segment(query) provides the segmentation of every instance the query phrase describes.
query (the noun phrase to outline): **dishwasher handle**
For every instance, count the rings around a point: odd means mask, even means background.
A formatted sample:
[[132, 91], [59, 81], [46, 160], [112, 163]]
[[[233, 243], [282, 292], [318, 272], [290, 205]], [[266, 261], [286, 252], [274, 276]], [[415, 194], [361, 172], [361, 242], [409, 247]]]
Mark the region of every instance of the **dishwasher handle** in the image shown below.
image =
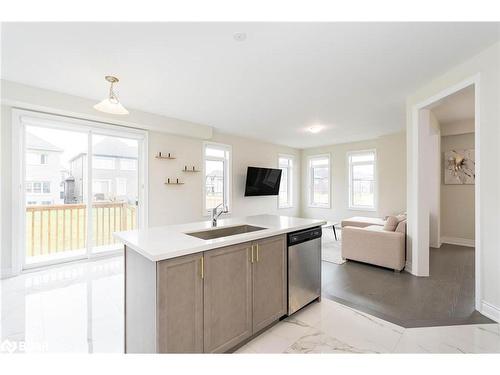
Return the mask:
[[299, 244], [308, 241], [319, 238], [321, 238], [322, 234], [322, 230], [321, 227], [314, 227], [316, 228], [311, 228], [306, 230], [290, 233], [288, 234], [287, 239], [288, 246], [291, 246]]

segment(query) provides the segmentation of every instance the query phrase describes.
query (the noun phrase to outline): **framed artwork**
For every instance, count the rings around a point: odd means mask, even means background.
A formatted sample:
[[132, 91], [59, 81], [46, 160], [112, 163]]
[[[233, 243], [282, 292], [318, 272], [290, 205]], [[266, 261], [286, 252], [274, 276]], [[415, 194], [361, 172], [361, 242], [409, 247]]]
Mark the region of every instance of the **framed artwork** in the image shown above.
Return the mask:
[[475, 184], [475, 149], [454, 150], [446, 151], [444, 155], [444, 184]]

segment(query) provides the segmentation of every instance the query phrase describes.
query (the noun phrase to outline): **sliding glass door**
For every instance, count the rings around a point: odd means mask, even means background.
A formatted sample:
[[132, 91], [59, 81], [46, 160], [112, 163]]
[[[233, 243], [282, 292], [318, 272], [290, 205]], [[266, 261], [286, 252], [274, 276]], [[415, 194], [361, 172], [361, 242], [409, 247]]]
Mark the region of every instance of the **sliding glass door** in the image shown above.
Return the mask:
[[129, 139], [121, 137], [95, 134], [92, 138], [92, 229], [92, 252], [99, 253], [121, 249], [122, 245], [113, 238], [113, 232], [137, 229], [137, 215], [139, 184], [138, 166], [139, 154], [139, 141], [135, 139]]
[[83, 190], [87, 185], [87, 168], [86, 164], [80, 164], [78, 174], [71, 168], [71, 160], [78, 155], [84, 155], [88, 148], [88, 135], [84, 132], [30, 125], [25, 127], [25, 158], [24, 196], [25, 210], [25, 265], [31, 265], [39, 263], [63, 261], [72, 258], [84, 257], [87, 253], [87, 239], [86, 232], [87, 228], [86, 211], [87, 196]]
[[118, 128], [85, 121], [67, 119], [57, 116], [32, 114], [22, 117], [22, 128], [24, 144], [23, 161], [23, 225], [24, 232], [23, 255], [23, 264], [25, 268], [83, 258], [119, 251], [123, 246], [112, 237], [114, 232], [139, 228], [143, 221], [141, 200], [144, 195], [144, 168], [143, 164], [144, 132]]

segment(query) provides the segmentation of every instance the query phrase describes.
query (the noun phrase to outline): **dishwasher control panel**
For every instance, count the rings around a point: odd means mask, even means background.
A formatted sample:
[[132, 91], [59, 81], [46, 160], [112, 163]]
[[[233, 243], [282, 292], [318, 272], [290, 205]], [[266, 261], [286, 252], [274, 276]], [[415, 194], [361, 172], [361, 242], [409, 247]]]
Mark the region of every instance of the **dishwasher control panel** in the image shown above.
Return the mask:
[[300, 243], [318, 238], [321, 238], [322, 234], [322, 230], [320, 226], [315, 228], [309, 229], [301, 231], [290, 233], [288, 235], [288, 240], [287, 238], [288, 246], [292, 246]]

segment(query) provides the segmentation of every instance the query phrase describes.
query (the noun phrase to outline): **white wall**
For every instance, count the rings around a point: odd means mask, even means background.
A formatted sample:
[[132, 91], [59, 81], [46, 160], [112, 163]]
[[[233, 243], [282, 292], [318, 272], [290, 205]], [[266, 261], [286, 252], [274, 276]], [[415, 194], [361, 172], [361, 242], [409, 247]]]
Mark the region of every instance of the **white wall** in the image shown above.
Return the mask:
[[0, 80], [2, 96], [1, 95], [2, 104], [10, 107], [14, 107], [67, 116], [102, 122], [148, 130], [164, 132], [181, 135], [209, 139], [212, 135], [212, 128], [204, 124], [199, 124], [165, 116], [158, 115], [129, 108], [130, 114], [126, 116], [117, 116], [97, 111], [93, 107], [96, 103], [96, 101], [85, 98], [25, 85], [10, 81]]
[[440, 126], [441, 132], [441, 136], [455, 135], [460, 134], [470, 133], [474, 133], [475, 129], [474, 128], [475, 124], [474, 123], [474, 119], [466, 119], [458, 121], [447, 123], [441, 123]]
[[431, 247], [438, 248], [441, 246], [440, 212], [441, 208], [440, 200], [441, 198], [440, 190], [441, 186], [440, 182], [441, 174], [441, 145], [440, 126], [434, 114], [428, 110], [424, 110], [429, 117], [429, 124], [428, 151], [426, 155], [427, 159], [428, 176], [427, 183], [430, 195], [429, 208], [430, 215], [429, 220], [430, 227], [429, 232], [429, 243]]
[[[302, 211], [301, 216], [338, 221], [342, 219], [354, 216], [361, 216], [380, 217], [406, 211], [406, 144], [404, 132], [380, 137], [372, 140], [352, 143], [339, 144], [303, 150], [302, 155], [302, 194]], [[378, 206], [376, 211], [364, 211], [348, 209], [348, 171], [347, 152], [352, 151], [365, 150], [367, 149], [376, 149], [377, 155]], [[313, 208], [308, 206], [307, 191], [307, 156], [329, 153], [331, 158], [331, 200], [332, 204], [330, 209], [322, 208]]]
[[[476, 275], [479, 270], [479, 293], [476, 293], [477, 307], [483, 313], [500, 321], [500, 252], [499, 248], [500, 218], [500, 201], [498, 192], [500, 191], [500, 155], [498, 145], [500, 141], [500, 76], [499, 72], [500, 60], [500, 42], [492, 46], [470, 59], [430, 82], [408, 98], [407, 103], [407, 139], [408, 155], [407, 162], [408, 184], [407, 203], [409, 218], [409, 250], [418, 245], [418, 236], [421, 226], [418, 213], [419, 201], [417, 173], [415, 156], [413, 150], [417, 126], [413, 118], [413, 109], [417, 104], [428, 100], [444, 91], [469, 79], [479, 74], [480, 85], [476, 93], [479, 99], [479, 118], [475, 119], [480, 123], [480, 130], [476, 134], [476, 154], [480, 159], [480, 185], [476, 185], [476, 194], [479, 193], [480, 200], [476, 199], [476, 216], [480, 223], [479, 230], [476, 230], [476, 244], [480, 244], [480, 258], [476, 265]], [[411, 253], [412, 258], [417, 257], [420, 252], [420, 247], [418, 252]]]
[[[285, 215], [298, 216], [299, 212], [300, 151], [295, 149], [231, 135], [214, 132], [214, 136], [210, 141], [232, 145], [232, 199], [231, 216], [239, 216], [269, 213]], [[180, 172], [184, 165], [193, 166], [202, 169], [202, 140], [151, 132], [149, 138], [149, 225], [154, 226], [202, 220], [208, 220], [202, 214], [202, 207], [203, 177], [201, 173], [186, 173]], [[277, 196], [263, 197], [244, 197], [244, 191], [246, 171], [248, 166], [277, 167], [279, 153], [294, 155], [296, 164], [293, 189], [294, 201], [294, 207], [289, 209], [278, 209]], [[176, 160], [158, 160], [153, 157], [158, 151], [174, 153]], [[185, 181], [185, 185], [163, 185], [167, 177], [179, 178]]]
[[[441, 230], [442, 242], [452, 241], [457, 242], [471, 243], [475, 238], [475, 185], [444, 185], [444, 172], [441, 179]], [[457, 149], [474, 149], [474, 133], [462, 134], [445, 136], [441, 137], [441, 142], [442, 156], [441, 167], [443, 171], [447, 163], [444, 157], [444, 153], [450, 150]]]

